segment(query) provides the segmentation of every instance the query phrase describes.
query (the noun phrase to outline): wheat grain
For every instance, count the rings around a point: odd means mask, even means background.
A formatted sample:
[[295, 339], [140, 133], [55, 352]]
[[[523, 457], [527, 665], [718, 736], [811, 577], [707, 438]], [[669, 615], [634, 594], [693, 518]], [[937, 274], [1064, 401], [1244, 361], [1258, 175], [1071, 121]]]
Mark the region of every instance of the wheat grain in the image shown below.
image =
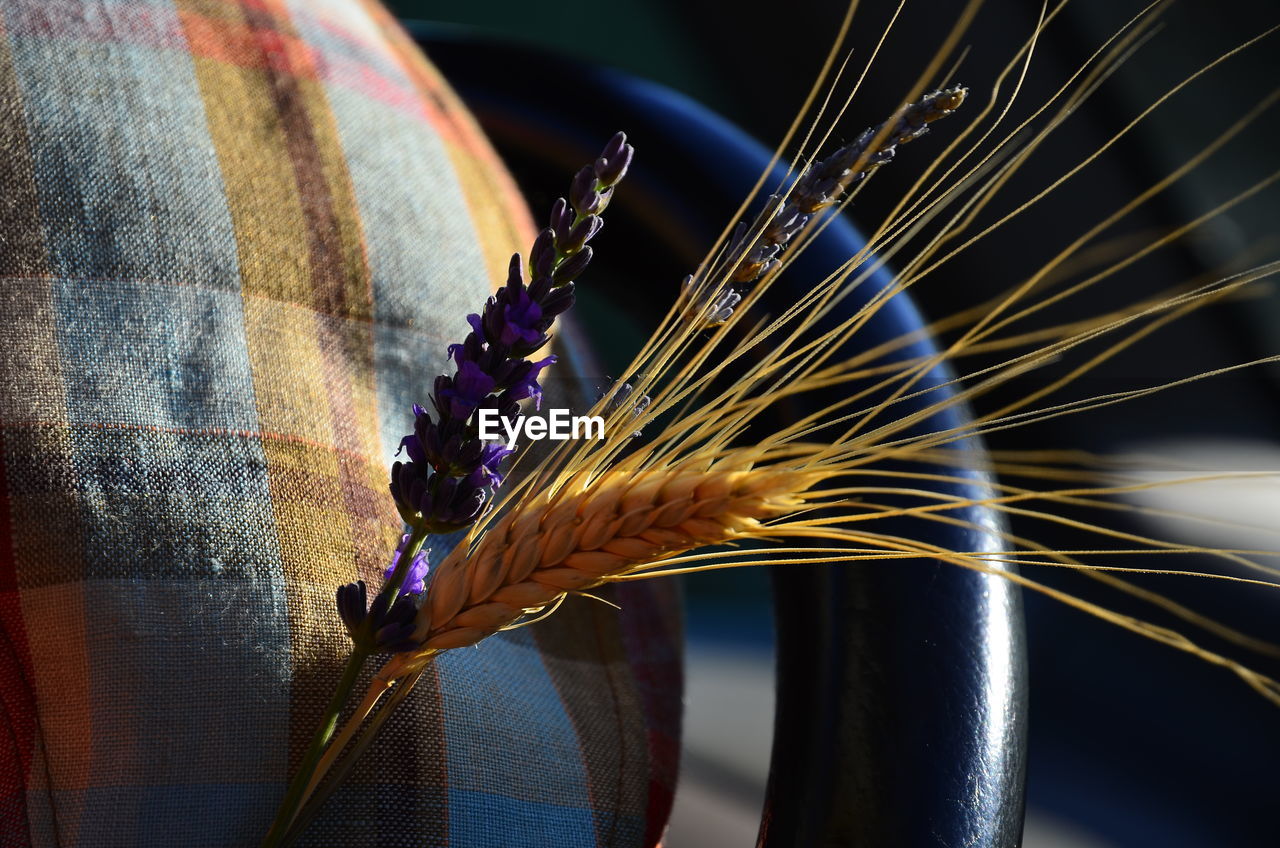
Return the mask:
[[419, 620], [417, 636], [429, 652], [470, 645], [573, 592], [587, 590], [639, 566], [695, 548], [763, 535], [767, 530], [761, 522], [791, 513], [806, 504], [806, 495], [826, 474], [814, 471], [799, 471], [774, 465], [755, 465], [758, 451], [733, 451], [713, 463], [697, 456], [676, 466], [641, 471], [625, 462], [596, 477], [577, 474], [557, 491], [524, 499], [486, 529], [474, 549], [461, 544], [439, 565]]

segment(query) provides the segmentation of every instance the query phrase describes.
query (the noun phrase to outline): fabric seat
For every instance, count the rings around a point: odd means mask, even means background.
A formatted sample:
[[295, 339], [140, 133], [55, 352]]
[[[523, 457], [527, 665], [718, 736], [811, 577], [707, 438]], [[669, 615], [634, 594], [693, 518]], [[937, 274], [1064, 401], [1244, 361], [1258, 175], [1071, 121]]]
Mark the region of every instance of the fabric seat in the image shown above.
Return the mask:
[[[513, 250], [526, 250], [533, 231], [513, 184], [457, 99], [384, 10], [370, 1], [0, 0], [0, 155], [3, 306], [0, 316], [0, 606], [4, 743], [0, 743], [0, 843], [39, 846], [253, 845], [261, 837], [339, 672], [347, 646], [332, 605], [337, 584], [380, 575], [399, 531], [385, 478], [414, 401], [420, 401]], [[680, 700], [679, 615], [670, 586], [631, 584], [617, 593], [622, 612], [582, 599], [570, 603], [550, 621], [444, 657], [306, 838], [312, 845], [642, 846], [656, 843], [669, 809], [677, 758]]]

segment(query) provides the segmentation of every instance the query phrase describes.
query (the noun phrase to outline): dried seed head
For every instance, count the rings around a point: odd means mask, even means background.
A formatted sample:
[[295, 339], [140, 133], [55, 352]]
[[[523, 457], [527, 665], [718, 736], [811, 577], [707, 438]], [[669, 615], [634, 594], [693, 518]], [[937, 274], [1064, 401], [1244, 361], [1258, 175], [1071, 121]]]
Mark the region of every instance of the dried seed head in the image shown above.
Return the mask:
[[437, 568], [414, 634], [429, 652], [471, 644], [523, 618], [529, 611], [555, 604], [565, 593], [588, 589], [635, 568], [703, 546], [763, 534], [762, 521], [786, 515], [805, 503], [806, 493], [822, 478], [822, 474], [753, 466], [747, 453], [732, 454], [709, 468], [704, 460], [668, 468], [641, 471], [623, 464], [593, 479], [580, 475], [552, 494], [524, 497], [484, 532], [475, 548], [458, 547]]
[[[734, 310], [742, 300], [742, 295], [732, 288], [727, 287], [715, 292], [705, 292], [699, 297], [700, 305], [694, 320], [708, 327], [716, 326], [725, 322], [732, 316]], [[681, 283], [681, 298], [691, 300], [696, 297], [694, 275], [687, 275]]]
[[[628, 409], [629, 417], [633, 419], [642, 416], [651, 403], [651, 398], [647, 395], [639, 394], [631, 383], [625, 382], [619, 384], [615, 383], [608, 388], [598, 393], [596, 401], [605, 400], [604, 411], [605, 415], [611, 415], [621, 409]], [[643, 434], [639, 429], [633, 432], [632, 437], [637, 438]]]
[[710, 327], [727, 321], [748, 286], [780, 267], [782, 250], [809, 224], [815, 214], [838, 203], [847, 192], [867, 178], [874, 170], [892, 161], [898, 148], [928, 133], [930, 124], [949, 115], [963, 104], [968, 91], [963, 85], [928, 93], [904, 109], [892, 120], [864, 131], [853, 141], [810, 165], [785, 197], [776, 195], [769, 197], [764, 210], [756, 220], [759, 234], [748, 243], [750, 228], [742, 221], [736, 227], [726, 249], [729, 260], [726, 286], [706, 292], [704, 299], [706, 306], [698, 318]]

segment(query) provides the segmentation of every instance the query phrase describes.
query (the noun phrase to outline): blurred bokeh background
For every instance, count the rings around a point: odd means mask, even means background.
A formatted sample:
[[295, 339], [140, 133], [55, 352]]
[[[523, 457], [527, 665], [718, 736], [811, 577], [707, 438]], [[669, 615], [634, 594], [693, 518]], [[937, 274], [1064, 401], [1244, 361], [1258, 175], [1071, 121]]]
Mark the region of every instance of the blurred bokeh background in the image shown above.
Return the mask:
[[[1265, 846], [1279, 845], [1280, 712], [1224, 672], [1035, 596], [1028, 596], [1031, 726], [1026, 843], [1030, 848]], [[398, 15], [468, 39], [515, 41], [658, 81], [713, 108], [768, 145], [780, 139], [818, 70], [845, 8], [832, 0], [721, 3], [714, 0], [623, 0], [545, 4], [500, 0], [471, 4], [392, 0]], [[737, 572], [688, 580], [689, 670], [684, 776], [668, 848], [742, 846], [754, 843], [772, 733], [773, 659], [768, 575]], [[1175, 168], [1271, 94], [1280, 81], [1280, 50], [1273, 38], [1227, 60], [1168, 101], [1048, 200], [954, 260], [943, 274], [912, 291], [926, 314], [938, 318], [990, 296], [1023, 278], [1098, 220]], [[1263, 367], [1168, 392], [1142, 401], [993, 436], [991, 446], [1003, 449], [1075, 448], [1101, 453], [1159, 449], [1206, 469], [1280, 470], [1280, 395], [1276, 369]], [[1185, 0], [1168, 8], [1162, 23], [1011, 183], [1002, 211], [1060, 176], [1166, 91], [1220, 55], [1280, 22], [1277, 3]], [[1268, 290], [1186, 318], [1152, 335], [1074, 386], [1064, 400], [1154, 384], [1280, 351], [1280, 299]], [[1106, 309], [1210, 273], [1225, 274], [1275, 258], [1280, 248], [1280, 191], [1263, 191], [1163, 252], [1137, 263], [1090, 294], [1087, 308], [1066, 304], [1048, 317], [1062, 320]], [[1280, 122], [1272, 109], [1178, 185], [1154, 198], [1105, 234], [1116, 245], [1162, 232], [1226, 200], [1280, 168]], [[837, 137], [845, 141], [890, 114], [962, 7], [951, 1], [908, 4]], [[1110, 34], [1145, 4], [1083, 0], [1066, 7], [1038, 44], [1020, 103], [1043, 101]], [[989, 0], [962, 41], [969, 49], [953, 80], [970, 84], [981, 101], [998, 71], [1034, 27], [1042, 5], [1028, 0]], [[1280, 641], [1280, 610], [1275, 593], [1165, 577], [1144, 584], [1258, 636]], [[1239, 502], [1225, 502], [1222, 491], [1194, 490], [1161, 505], [1269, 524], [1280, 511], [1275, 486], [1258, 485]], [[850, 214], [866, 228], [876, 225], [915, 178], [929, 150], [912, 147], [859, 197]], [[610, 325], [621, 358], [649, 331], [625, 297], [594, 299], [587, 286], [580, 313]], [[683, 270], [677, 261], [645, 257], [633, 271], [636, 297], [669, 299]], [[850, 42], [855, 62], [869, 54], [897, 3], [863, 2]], [[1207, 544], [1231, 544], [1207, 527], [1155, 524], [1121, 516], [1117, 527]], [[1035, 575], [1065, 589], [1147, 617], [1150, 610], [1098, 592], [1089, 581], [1069, 574]], [[564, 176], [546, 182], [521, 167], [519, 151], [505, 150], [533, 205], [541, 210]], [[600, 250], [634, 255], [626, 213], [612, 217]], [[1066, 549], [1081, 546], [1069, 528], [1037, 526], [1033, 536]], [[574, 99], [573, 81], [548, 77], [545, 84], [563, 89], [565, 110], [593, 108]], [[509, 73], [538, 76], [537, 62]], [[997, 394], [984, 402], [994, 408], [1011, 395]], [[1275, 674], [1275, 661], [1248, 658]]]

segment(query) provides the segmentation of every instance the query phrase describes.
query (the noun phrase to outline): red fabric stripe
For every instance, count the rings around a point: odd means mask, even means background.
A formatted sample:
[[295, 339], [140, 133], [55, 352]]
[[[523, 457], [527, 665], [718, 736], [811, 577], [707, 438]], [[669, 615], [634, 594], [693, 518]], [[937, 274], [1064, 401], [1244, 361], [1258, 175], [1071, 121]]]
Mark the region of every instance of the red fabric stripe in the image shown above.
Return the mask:
[[0, 845], [26, 845], [29, 840], [26, 800], [28, 776], [30, 772], [38, 725], [34, 692], [32, 688], [33, 668], [22, 611], [12, 540], [9, 492], [5, 470], [4, 434], [0, 431], [0, 703], [5, 731], [0, 737]]
[[182, 49], [184, 45], [182, 34], [168, 10], [139, 4], [124, 4], [101, 7], [88, 6], [79, 0], [28, 0], [12, 10], [6, 9], [8, 31], [16, 35], [33, 35], [41, 37], [72, 37], [87, 41], [129, 43], [152, 47]]
[[[448, 131], [447, 122], [432, 114], [432, 106], [424, 102], [412, 85], [389, 78], [369, 65], [343, 55], [322, 51], [295, 36], [275, 32], [273, 44], [265, 45], [261, 33], [234, 19], [209, 17], [184, 9], [176, 22], [171, 15], [142, 5], [112, 5], [110, 13], [86, 14], [83, 4], [42, 0], [40, 5], [26, 5], [15, 11], [7, 27], [14, 35], [47, 38], [71, 38], [102, 43], [121, 43], [189, 51], [195, 56], [247, 68], [284, 71], [352, 89], [406, 114], [416, 116]], [[338, 27], [334, 22], [317, 19], [324, 29], [357, 52], [367, 53], [376, 49]], [[243, 0], [244, 9], [272, 20], [283, 18], [261, 0]]]
[[381, 74], [370, 66], [355, 60], [318, 49], [294, 35], [268, 29], [263, 25], [273, 17], [264, 13], [256, 26], [249, 26], [241, 21], [211, 18], [184, 9], [180, 14], [193, 56], [249, 69], [270, 70], [313, 79], [355, 90], [406, 114], [420, 116], [424, 121], [431, 118], [421, 99], [413, 89]]
[[[28, 785], [39, 727], [34, 686], [34, 665], [21, 601], [14, 544], [7, 459], [11, 438], [6, 430], [0, 428], [0, 708], [0, 720], [5, 726], [0, 735], [0, 845], [29, 845], [31, 840], [27, 805]], [[48, 266], [31, 167], [29, 144], [24, 123], [19, 119], [0, 122], [0, 173], [5, 173], [7, 196], [0, 206], [0, 232], [5, 233], [5, 250], [0, 253], [0, 273], [15, 276], [47, 273]], [[7, 33], [0, 28], [0, 101], [21, 111], [21, 96], [13, 71]], [[13, 357], [0, 372], [0, 378], [11, 383], [15, 377], [6, 370], [22, 365], [22, 357]]]
[[682, 716], [682, 700], [679, 695], [683, 688], [682, 635], [678, 612], [663, 612], [680, 610], [677, 587], [665, 581], [646, 582], [642, 584], [621, 584], [618, 599], [628, 614], [620, 616], [623, 625], [623, 643], [633, 669], [636, 685], [643, 702], [643, 712], [648, 722], [647, 735], [650, 775], [646, 820], [645, 845], [658, 845], [671, 812], [679, 764], [679, 740]]

